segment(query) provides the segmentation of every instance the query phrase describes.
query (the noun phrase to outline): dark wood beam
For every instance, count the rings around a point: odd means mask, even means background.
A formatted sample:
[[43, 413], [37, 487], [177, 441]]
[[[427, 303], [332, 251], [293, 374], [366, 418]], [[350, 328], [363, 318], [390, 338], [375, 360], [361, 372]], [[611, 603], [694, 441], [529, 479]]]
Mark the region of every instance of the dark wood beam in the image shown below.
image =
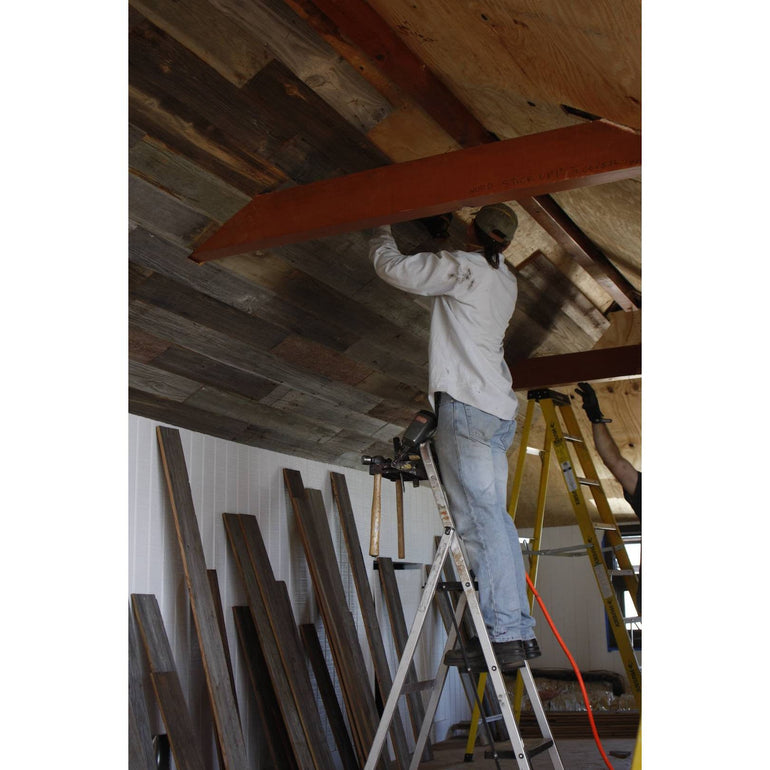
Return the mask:
[[579, 228], [549, 195], [517, 200], [519, 204], [596, 280], [618, 304], [624, 311], [632, 311], [641, 308], [641, 295], [604, 254]]
[[464, 206], [474, 206], [616, 181], [637, 176], [641, 165], [641, 136], [635, 132], [601, 120], [378, 168], [257, 196], [213, 235], [195, 249], [191, 259], [201, 262], [256, 250], [454, 211]]
[[538, 388], [549, 388], [581, 381], [591, 381], [641, 375], [642, 367], [641, 345], [591, 350], [583, 352], [526, 359], [510, 364], [514, 390], [526, 390]]

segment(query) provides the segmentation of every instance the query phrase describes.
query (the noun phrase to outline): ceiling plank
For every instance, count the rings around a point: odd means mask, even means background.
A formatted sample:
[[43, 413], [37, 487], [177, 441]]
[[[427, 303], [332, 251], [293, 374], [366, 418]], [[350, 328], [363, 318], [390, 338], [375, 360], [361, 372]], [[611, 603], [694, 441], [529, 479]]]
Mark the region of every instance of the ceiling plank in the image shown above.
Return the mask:
[[641, 308], [641, 295], [604, 254], [579, 228], [548, 194], [527, 199], [518, 199], [519, 204], [594, 278], [618, 304], [624, 311], [632, 311]]
[[390, 165], [257, 196], [213, 235], [196, 248], [190, 258], [200, 263], [234, 254], [358, 230], [383, 224], [407, 221], [461, 208], [616, 181], [638, 175], [641, 164], [641, 136], [636, 132], [602, 121], [588, 123], [479, 146], [399, 164]]
[[515, 391], [539, 388], [549, 388], [581, 381], [591, 381], [641, 375], [641, 345], [629, 346], [603, 349], [520, 360], [510, 366]]

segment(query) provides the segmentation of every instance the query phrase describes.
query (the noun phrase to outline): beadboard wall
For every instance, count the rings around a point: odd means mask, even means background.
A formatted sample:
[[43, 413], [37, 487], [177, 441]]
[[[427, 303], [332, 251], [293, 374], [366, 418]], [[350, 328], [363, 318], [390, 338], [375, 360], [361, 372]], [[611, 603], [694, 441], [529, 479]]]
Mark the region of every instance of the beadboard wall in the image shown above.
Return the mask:
[[[346, 478], [392, 672], [398, 666], [377, 574], [368, 550], [372, 480], [366, 470], [356, 471], [267, 451], [179, 429], [207, 566], [217, 571], [236, 683], [236, 694], [251, 767], [266, 767], [260, 729], [237, 639], [231, 607], [247, 604], [222, 523], [223, 512], [256, 515], [277, 579], [287, 583], [297, 623], [315, 623], [333, 678], [334, 670], [305, 557], [283, 481], [283, 468], [299, 470], [306, 487], [322, 490], [345, 590], [369, 669], [361, 674], [373, 682], [369, 651], [336, 507], [333, 503], [329, 473], [336, 470]], [[191, 715], [202, 741], [207, 768], [218, 768], [202, 665], [158, 451], [155, 421], [129, 415], [129, 592], [153, 594], [157, 597]], [[432, 563], [435, 536], [442, 531], [430, 488], [407, 485], [404, 496], [406, 562]], [[469, 718], [457, 673], [450, 672], [434, 725], [434, 740], [444, 740], [451, 724]], [[446, 639], [437, 611], [430, 616], [415, 660], [419, 678], [432, 678]], [[383, 483], [383, 515], [380, 554], [396, 559], [395, 484]], [[408, 626], [416, 612], [424, 577], [422, 568], [396, 572]], [[165, 732], [157, 710], [151, 710], [153, 732]], [[325, 724], [331, 750], [336, 747]], [[405, 727], [410, 723], [402, 705]], [[149, 680], [144, 685], [151, 692]]]

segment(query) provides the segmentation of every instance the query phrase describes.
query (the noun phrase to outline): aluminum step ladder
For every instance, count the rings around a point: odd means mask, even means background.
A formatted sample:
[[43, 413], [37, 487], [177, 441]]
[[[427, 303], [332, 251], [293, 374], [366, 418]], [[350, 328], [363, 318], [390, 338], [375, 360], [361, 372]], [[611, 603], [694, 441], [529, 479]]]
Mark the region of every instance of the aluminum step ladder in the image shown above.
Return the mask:
[[457, 638], [457, 631], [467, 609], [479, 639], [488, 668], [488, 680], [494, 692], [513, 750], [513, 757], [519, 770], [532, 770], [531, 758], [547, 751], [554, 769], [564, 769], [540, 700], [532, 673], [527, 662], [517, 671], [529, 698], [542, 736], [534, 745], [525, 745], [518, 729], [504, 677], [497, 664], [484, 621], [462, 544], [451, 517], [433, 457], [429, 440], [419, 445], [420, 455], [444, 528], [391, 689], [365, 765], [364, 770], [374, 770], [385, 745], [390, 725], [405, 687], [406, 678], [442, 575], [442, 570], [450, 553], [463, 590], [456, 603], [454, 622], [450, 628], [417, 739], [409, 770], [417, 770], [435, 715], [449, 668], [444, 662], [445, 653], [454, 648]]

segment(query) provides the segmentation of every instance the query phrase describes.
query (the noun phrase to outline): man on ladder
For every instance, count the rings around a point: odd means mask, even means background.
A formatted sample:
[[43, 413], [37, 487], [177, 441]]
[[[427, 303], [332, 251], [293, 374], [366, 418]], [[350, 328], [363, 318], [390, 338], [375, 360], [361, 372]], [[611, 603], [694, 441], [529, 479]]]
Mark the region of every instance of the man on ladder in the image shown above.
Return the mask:
[[[399, 250], [388, 226], [378, 227], [370, 243], [370, 257], [379, 276], [388, 283], [407, 292], [432, 297], [429, 367], [429, 399], [437, 414], [438, 425], [434, 441], [446, 495], [478, 585], [481, 610], [497, 662], [503, 673], [514, 673], [526, 660], [540, 656], [527, 596], [526, 575], [516, 528], [506, 509], [508, 463], [506, 453], [513, 440], [518, 403], [512, 388], [511, 376], [503, 355], [503, 339], [517, 299], [517, 279], [500, 255], [510, 245], [518, 224], [514, 211], [503, 203], [482, 207], [467, 227], [468, 250], [404, 255]], [[466, 649], [447, 652], [446, 665], [469, 666], [472, 671], [486, 671], [485, 658], [477, 636]]]

